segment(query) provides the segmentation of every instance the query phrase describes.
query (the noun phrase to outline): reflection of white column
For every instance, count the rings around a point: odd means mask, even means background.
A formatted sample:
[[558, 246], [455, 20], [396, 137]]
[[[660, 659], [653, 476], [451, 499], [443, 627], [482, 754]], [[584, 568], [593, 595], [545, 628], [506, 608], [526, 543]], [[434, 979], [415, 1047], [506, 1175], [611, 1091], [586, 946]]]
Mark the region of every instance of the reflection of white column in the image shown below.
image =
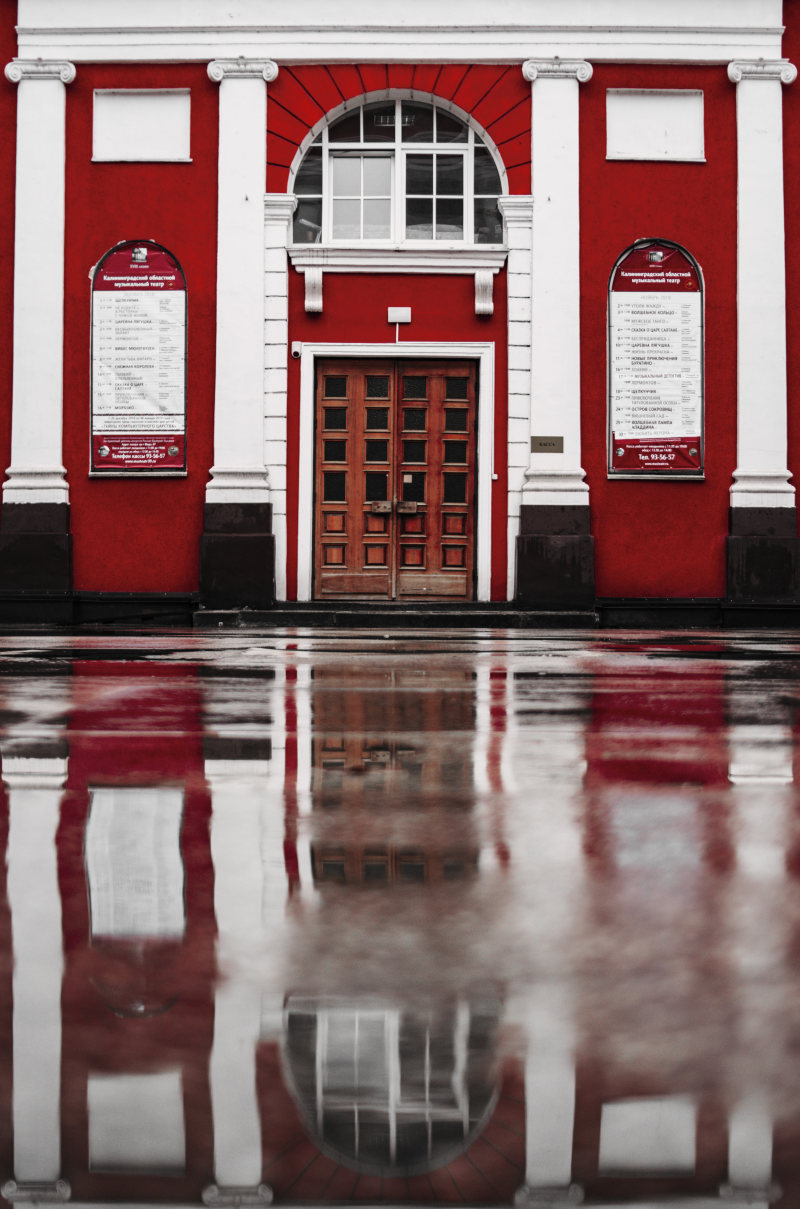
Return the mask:
[[283, 600], [286, 596], [286, 510], [287, 420], [288, 298], [288, 259], [287, 254], [288, 230], [296, 204], [296, 197], [284, 194], [268, 194], [264, 200], [265, 272], [265, 459], [268, 470], [273, 508], [273, 532], [275, 536], [275, 567], [276, 599]]
[[564, 987], [544, 986], [526, 995], [523, 1004], [527, 1037], [525, 1064], [526, 1159], [525, 1182], [515, 1197], [515, 1204], [532, 1208], [539, 1205], [572, 1204], [582, 1201], [582, 1188], [572, 1183], [572, 1166], [576, 1084], [571, 1006]]
[[532, 86], [532, 156], [534, 204], [532, 250], [532, 378], [529, 434], [563, 437], [563, 452], [530, 453], [521, 502], [527, 505], [589, 505], [589, 495], [581, 462], [580, 425], [580, 275], [579, 244], [579, 85], [592, 77], [592, 66], [584, 61], [527, 60], [522, 73]]
[[276, 79], [278, 68], [272, 61], [241, 59], [212, 61], [208, 69], [209, 78], [220, 84], [219, 115], [217, 295], [217, 319], [214, 460], [206, 496], [208, 503], [233, 504], [265, 504], [270, 502], [268, 476], [264, 456], [264, 220], [263, 200], [266, 186], [266, 82]]
[[4, 503], [68, 504], [68, 491], [62, 459], [65, 158], [66, 85], [77, 75], [71, 62], [14, 61], [5, 68], [6, 78], [18, 84], [15, 233], [12, 435], [11, 463], [3, 489]]
[[782, 84], [791, 84], [797, 76], [796, 67], [784, 60], [757, 62], [731, 62], [728, 77], [737, 84], [738, 242], [738, 437], [737, 466], [730, 495], [732, 507], [787, 508], [795, 506], [795, 490], [789, 483], [787, 434], [786, 329], [782, 107]]
[[62, 923], [55, 840], [63, 786], [67, 775], [67, 758], [3, 758], [3, 778], [9, 790], [8, 894], [11, 912], [14, 959], [13, 992], [13, 1082], [14, 1180], [3, 1185], [2, 1194], [8, 1200], [68, 1200], [70, 1186], [60, 1178], [61, 995], [63, 971]]
[[729, 1118], [729, 1184], [721, 1188], [721, 1195], [741, 1204], [748, 1193], [746, 1203], [750, 1205], [765, 1204], [776, 1198], [776, 1190], [772, 1183], [773, 1122], [768, 1106], [760, 1096], [754, 1095], [739, 1102], [732, 1111]]
[[218, 929], [218, 963], [221, 968], [215, 1001], [215, 1022], [210, 1074], [215, 1147], [214, 1159], [215, 1183], [204, 1191], [203, 1200], [208, 1205], [270, 1202], [272, 1192], [261, 1183], [262, 1161], [261, 1134], [256, 1088], [256, 1052], [261, 1026], [261, 987], [248, 972], [260, 969], [259, 960], [263, 946], [262, 907], [264, 876], [262, 864], [262, 816], [265, 780], [269, 772], [269, 761], [206, 761], [206, 775], [212, 794], [211, 848], [215, 881], [215, 910]]

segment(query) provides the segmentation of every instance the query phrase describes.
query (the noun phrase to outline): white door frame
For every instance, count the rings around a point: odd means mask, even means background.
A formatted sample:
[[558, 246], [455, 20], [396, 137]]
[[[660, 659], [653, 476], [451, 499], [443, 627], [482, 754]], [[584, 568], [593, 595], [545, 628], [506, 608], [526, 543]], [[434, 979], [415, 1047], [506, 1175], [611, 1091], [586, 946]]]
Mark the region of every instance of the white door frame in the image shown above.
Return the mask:
[[400, 341], [391, 343], [302, 343], [300, 357], [301, 365], [300, 403], [297, 581], [298, 601], [311, 600], [313, 571], [314, 460], [315, 362], [316, 358], [447, 359], [472, 360], [477, 362], [478, 374], [476, 563], [477, 575], [476, 593], [478, 601], [490, 601], [491, 553], [491, 486], [494, 479], [494, 382], [495, 342], [443, 342]]

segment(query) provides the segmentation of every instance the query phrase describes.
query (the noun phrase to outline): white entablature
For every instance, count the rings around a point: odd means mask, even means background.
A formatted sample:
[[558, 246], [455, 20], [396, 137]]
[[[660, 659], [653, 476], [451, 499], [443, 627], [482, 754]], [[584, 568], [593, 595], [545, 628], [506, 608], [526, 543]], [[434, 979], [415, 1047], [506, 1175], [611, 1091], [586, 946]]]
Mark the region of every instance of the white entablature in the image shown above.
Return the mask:
[[321, 61], [448, 61], [516, 62], [523, 59], [559, 57], [595, 61], [726, 63], [735, 59], [781, 58], [782, 6], [779, 0], [506, 0], [488, 7], [484, 0], [406, 0], [401, 8], [368, 0], [351, 0], [345, 7], [328, 0], [272, 0], [267, 10], [261, 0], [115, 0], [112, 6], [94, 0], [18, 0], [19, 57], [64, 58], [76, 61], [206, 61], [219, 57], [271, 58], [283, 63]]

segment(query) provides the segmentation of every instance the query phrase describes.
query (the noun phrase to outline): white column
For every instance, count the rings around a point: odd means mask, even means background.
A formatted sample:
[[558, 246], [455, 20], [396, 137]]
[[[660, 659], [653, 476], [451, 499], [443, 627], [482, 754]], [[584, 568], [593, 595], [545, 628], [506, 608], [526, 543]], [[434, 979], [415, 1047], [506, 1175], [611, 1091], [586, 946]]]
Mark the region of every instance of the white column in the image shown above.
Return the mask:
[[214, 424], [214, 463], [206, 493], [207, 503], [236, 504], [263, 504], [271, 502], [264, 446], [264, 199], [266, 184], [266, 83], [277, 78], [278, 66], [269, 60], [241, 59], [212, 61], [207, 69], [211, 80], [220, 83], [219, 112], [217, 291], [215, 419]]
[[786, 60], [760, 61], [730, 63], [727, 76], [737, 85], [738, 229], [738, 418], [737, 463], [730, 495], [732, 507], [770, 508], [795, 506], [795, 489], [789, 484], [787, 433], [786, 334], [782, 85], [794, 82], [798, 70]]
[[508, 547], [508, 600], [513, 598], [515, 587], [516, 539], [520, 529], [520, 507], [525, 477], [530, 461], [532, 354], [531, 312], [533, 196], [511, 195], [499, 198], [498, 205], [503, 216], [508, 250], [507, 271], [508, 305]]
[[563, 438], [563, 452], [530, 452], [523, 490], [524, 505], [588, 505], [589, 495], [581, 463], [580, 414], [579, 140], [579, 85], [592, 77], [592, 66], [584, 61], [528, 60], [523, 66], [523, 75], [532, 84], [532, 139], [533, 209], [531, 323], [532, 373], [529, 435]]
[[273, 532], [275, 539], [275, 575], [276, 599], [285, 601], [287, 568], [286, 530], [287, 398], [288, 320], [288, 262], [287, 249], [289, 225], [297, 203], [293, 194], [267, 194], [264, 200], [265, 279], [265, 459], [268, 470], [273, 508]]
[[756, 1092], [738, 1101], [729, 1116], [729, 1144], [728, 1167], [729, 1184], [721, 1189], [721, 1194], [741, 1203], [747, 1198], [747, 1204], [767, 1203], [778, 1198], [779, 1194], [772, 1180], [773, 1128], [772, 1115], [767, 1100]]
[[67, 61], [14, 61], [5, 67], [6, 79], [18, 85], [15, 222], [12, 431], [11, 462], [3, 488], [3, 502], [11, 504], [39, 503], [68, 504], [68, 489], [62, 459], [64, 259], [65, 189], [65, 135], [66, 85], [76, 78], [75, 66]]
[[264, 939], [263, 918], [262, 814], [264, 799], [264, 782], [270, 770], [270, 761], [206, 761], [206, 775], [212, 794], [211, 848], [215, 883], [215, 912], [218, 930], [217, 952], [220, 977], [216, 991], [214, 1036], [210, 1065], [211, 1096], [214, 1127], [214, 1184], [204, 1190], [203, 1199], [206, 1205], [267, 1204], [272, 1200], [269, 1188], [261, 1184], [262, 1158], [260, 1121], [256, 1089], [256, 1053], [261, 1027], [261, 985], [259, 977]]
[[3, 761], [3, 778], [9, 790], [8, 892], [11, 914], [14, 959], [13, 990], [13, 1101], [14, 1179], [3, 1184], [2, 1197], [12, 1201], [66, 1201], [70, 1196], [69, 1183], [60, 1179], [61, 1001], [63, 970], [62, 919], [55, 840], [62, 794], [67, 772], [67, 758], [27, 758], [6, 756]]

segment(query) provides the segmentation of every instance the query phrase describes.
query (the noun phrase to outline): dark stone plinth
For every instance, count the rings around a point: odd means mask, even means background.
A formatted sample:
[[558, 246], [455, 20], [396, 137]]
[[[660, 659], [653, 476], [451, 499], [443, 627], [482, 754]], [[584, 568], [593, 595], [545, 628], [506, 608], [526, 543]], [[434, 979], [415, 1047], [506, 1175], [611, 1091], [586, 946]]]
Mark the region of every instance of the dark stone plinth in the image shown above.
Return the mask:
[[520, 535], [517, 539], [517, 570], [516, 599], [518, 604], [533, 607], [571, 608], [592, 606], [594, 602], [594, 541], [589, 532], [589, 507], [581, 505], [522, 505], [520, 521]]
[[204, 528], [200, 551], [200, 598], [205, 608], [225, 609], [246, 607], [264, 609], [271, 608], [275, 601], [274, 570], [275, 563], [274, 540], [272, 533], [272, 507], [268, 504], [206, 504], [204, 512]]
[[0, 592], [70, 592], [72, 585], [72, 540], [69, 530], [69, 505], [32, 503], [28, 504], [3, 504], [0, 519]]
[[800, 591], [800, 539], [793, 537], [753, 536], [729, 536], [726, 540], [726, 599], [733, 602], [754, 601], [785, 601], [796, 600]]

